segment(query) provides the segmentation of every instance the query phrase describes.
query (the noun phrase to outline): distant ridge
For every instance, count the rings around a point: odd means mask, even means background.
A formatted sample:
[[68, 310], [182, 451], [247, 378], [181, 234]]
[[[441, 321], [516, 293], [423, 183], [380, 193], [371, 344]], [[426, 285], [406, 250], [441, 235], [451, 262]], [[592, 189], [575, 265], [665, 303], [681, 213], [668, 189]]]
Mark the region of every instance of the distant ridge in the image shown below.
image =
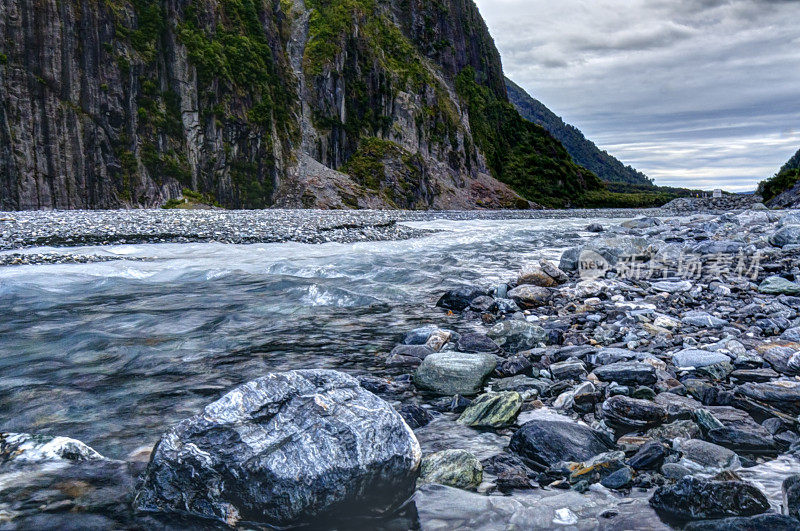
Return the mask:
[[645, 185], [653, 186], [653, 181], [644, 174], [631, 167], [625, 165], [620, 161], [597, 147], [592, 141], [588, 140], [580, 130], [573, 126], [566, 123], [543, 104], [529, 95], [525, 90], [506, 77], [506, 83], [509, 99], [517, 109], [523, 117], [543, 127], [554, 137], [561, 142], [575, 162], [593, 172], [605, 181], [630, 184]]

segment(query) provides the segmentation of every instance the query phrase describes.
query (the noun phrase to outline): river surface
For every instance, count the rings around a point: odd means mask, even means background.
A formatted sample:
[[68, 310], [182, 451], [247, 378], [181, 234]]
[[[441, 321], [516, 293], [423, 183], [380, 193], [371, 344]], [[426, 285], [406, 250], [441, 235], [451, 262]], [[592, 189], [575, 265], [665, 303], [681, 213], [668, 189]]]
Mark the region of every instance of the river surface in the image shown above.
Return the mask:
[[[384, 368], [384, 357], [408, 330], [431, 322], [465, 332], [465, 325], [434, 307], [442, 291], [466, 282], [489, 287], [512, 279], [524, 264], [546, 258], [557, 261], [562, 251], [591, 236], [583, 229], [594, 220], [606, 226], [624, 221], [581, 217], [569, 219], [483, 219], [452, 221], [436, 219], [403, 223], [409, 227], [436, 231], [423, 237], [400, 241], [313, 244], [287, 243], [262, 244], [174, 243], [71, 248], [31, 248], [22, 252], [90, 254], [124, 259], [84, 264], [26, 265], [0, 268], [0, 430], [66, 436], [81, 440], [109, 458], [127, 460], [136, 452], [148, 451], [171, 425], [195, 413], [233, 387], [269, 372], [305, 368], [333, 368], [355, 375], [395, 376]], [[507, 445], [507, 438], [458, 426], [445, 415], [417, 433], [425, 452], [462, 447], [485, 459]], [[779, 493], [769, 480], [777, 472], [753, 470], [749, 478], [767, 484], [771, 500], [776, 504]], [[446, 491], [426, 494], [430, 510], [451, 505]], [[794, 462], [779, 464], [781, 476], [798, 466]], [[649, 511], [643, 498], [638, 506]]]
[[153, 445], [168, 426], [194, 413], [232, 387], [272, 371], [305, 368], [334, 368], [356, 375], [385, 373], [383, 358], [408, 330], [426, 323], [441, 323], [444, 315], [433, 306], [443, 290], [463, 282], [489, 286], [512, 278], [524, 263], [544, 257], [558, 259], [561, 250], [579, 241], [590, 219], [497, 220], [409, 222], [410, 227], [438, 230], [433, 235], [411, 240], [318, 245], [291, 243], [238, 245], [209, 243], [129, 245], [91, 248], [31, 249], [27, 252], [65, 252], [147, 258], [87, 264], [33, 265], [0, 267], [0, 431], [29, 432], [76, 437], [108, 457], [122, 459], [138, 448]]

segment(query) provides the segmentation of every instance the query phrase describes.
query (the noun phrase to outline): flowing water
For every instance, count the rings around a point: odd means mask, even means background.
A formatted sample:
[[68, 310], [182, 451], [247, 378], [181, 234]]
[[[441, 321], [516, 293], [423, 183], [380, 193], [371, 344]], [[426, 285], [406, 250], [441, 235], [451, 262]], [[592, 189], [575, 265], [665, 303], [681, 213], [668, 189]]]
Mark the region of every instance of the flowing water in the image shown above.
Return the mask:
[[291, 243], [239, 245], [217, 244], [154, 244], [68, 249], [70, 253], [107, 254], [148, 260], [58, 265], [35, 265], [0, 268], [0, 430], [70, 436], [82, 440], [108, 457], [122, 458], [137, 448], [154, 444], [166, 427], [196, 412], [230, 388], [268, 372], [301, 368], [335, 368], [355, 375], [384, 373], [383, 356], [408, 330], [426, 323], [447, 321], [434, 305], [441, 291], [464, 282], [490, 286], [510, 278], [523, 263], [545, 257], [557, 259], [562, 249], [579, 241], [587, 219], [566, 220], [438, 221], [408, 223], [414, 227], [439, 230], [430, 236], [406, 241], [311, 245]]
[[[545, 258], [557, 260], [562, 250], [590, 236], [582, 230], [592, 221], [608, 224], [609, 220], [576, 219], [416, 221], [407, 225], [437, 231], [425, 237], [404, 241], [310, 245], [293, 243], [240, 245], [211, 243], [151, 244], [61, 249], [31, 249], [26, 252], [65, 252], [125, 257], [121, 260], [85, 264], [31, 265], [0, 268], [0, 430], [67, 436], [83, 441], [109, 458], [124, 459], [137, 449], [150, 448], [170, 425], [193, 414], [234, 386], [273, 371], [303, 368], [333, 368], [357, 375], [394, 376], [384, 368], [385, 355], [408, 330], [432, 322], [462, 331], [469, 326], [435, 308], [435, 301], [444, 290], [466, 282], [489, 287], [512, 278], [523, 264]], [[417, 433], [425, 452], [451, 447], [468, 448], [482, 458], [498, 452], [508, 439], [459, 427], [445, 415]], [[794, 461], [781, 468], [779, 476], [798, 467]], [[769, 470], [760, 477], [767, 483], [777, 472]]]

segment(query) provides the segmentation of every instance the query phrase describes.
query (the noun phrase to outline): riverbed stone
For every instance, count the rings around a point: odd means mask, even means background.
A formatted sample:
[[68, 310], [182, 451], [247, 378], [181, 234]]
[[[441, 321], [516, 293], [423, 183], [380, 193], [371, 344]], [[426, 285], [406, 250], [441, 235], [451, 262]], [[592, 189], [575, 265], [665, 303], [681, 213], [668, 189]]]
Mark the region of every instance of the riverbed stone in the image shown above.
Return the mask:
[[686, 280], [681, 281], [660, 281], [652, 284], [652, 289], [657, 292], [670, 293], [670, 294], [686, 292], [691, 290], [693, 286], [693, 282]]
[[703, 367], [725, 362], [730, 362], [730, 357], [722, 353], [696, 349], [685, 349], [672, 355], [672, 362], [677, 367]]
[[596, 368], [593, 372], [600, 380], [610, 382], [615, 382], [621, 385], [633, 386], [640, 385], [653, 385], [657, 380], [655, 368], [649, 364], [638, 362], [618, 362]]
[[587, 375], [585, 364], [577, 358], [572, 358], [562, 362], [554, 363], [549, 366], [549, 370], [553, 378], [557, 380], [583, 380]]
[[770, 506], [766, 496], [755, 486], [749, 483], [734, 481], [711, 481], [690, 476], [682, 479], [673, 485], [658, 487], [651, 498], [650, 503], [655, 510], [673, 517], [692, 520], [738, 516], [750, 516], [763, 513], [769, 510]]
[[425, 358], [415, 373], [414, 381], [421, 388], [434, 393], [444, 395], [453, 395], [458, 394], [468, 396], [479, 394], [486, 379], [496, 367], [496, 360], [493, 355], [478, 353], [464, 353], [451, 351], [435, 353]]
[[681, 320], [684, 324], [686, 324], [702, 328], [708, 328], [715, 329], [722, 328], [728, 324], [728, 322], [712, 315], [707, 312], [699, 311], [690, 311], [683, 316]]
[[521, 308], [525, 309], [536, 308], [544, 305], [548, 303], [552, 297], [552, 293], [548, 288], [526, 284], [524, 284], [513, 289], [508, 292], [508, 297], [515, 301]]
[[800, 225], [787, 225], [774, 232], [768, 239], [770, 244], [776, 247], [784, 247], [788, 245], [795, 245], [800, 244]]
[[758, 401], [764, 402], [780, 410], [793, 415], [800, 413], [800, 381], [784, 380], [776, 380], [776, 381], [761, 383], [748, 383], [740, 385], [735, 388], [736, 393]]
[[420, 474], [417, 482], [419, 486], [427, 484], [438, 484], [466, 490], [475, 490], [482, 481], [483, 473], [482, 465], [474, 455], [466, 450], [456, 449], [451, 449], [438, 452], [425, 456], [420, 467]]
[[602, 416], [609, 425], [622, 430], [640, 430], [660, 425], [667, 420], [667, 413], [664, 408], [650, 401], [631, 398], [621, 395], [617, 395], [607, 399], [602, 405]]
[[520, 411], [522, 404], [522, 398], [520, 394], [514, 391], [489, 393], [477, 397], [458, 419], [458, 423], [477, 428], [498, 428], [507, 426], [513, 423]]
[[535, 419], [525, 423], [513, 434], [509, 447], [512, 451], [527, 459], [540, 468], [547, 468], [562, 461], [581, 462], [586, 461], [600, 454], [613, 449], [613, 444], [605, 434], [580, 424], [569, 421]]
[[713, 443], [698, 439], [691, 439], [679, 442], [677, 448], [682, 454], [683, 458], [681, 462], [690, 468], [697, 470], [708, 471], [731, 470], [739, 468], [741, 463], [736, 453], [728, 449]]
[[268, 375], [238, 387], [206, 407], [201, 414], [183, 421], [163, 435], [156, 447], [135, 499], [134, 507], [141, 512], [182, 512], [220, 521], [232, 526], [241, 521], [281, 525], [337, 516], [388, 510], [407, 499], [413, 491], [421, 457], [420, 447], [410, 428], [389, 404], [359, 386], [358, 380], [340, 372], [328, 370], [300, 370]]
[[800, 295], [800, 284], [788, 280], [779, 276], [770, 276], [761, 282], [758, 289], [760, 293], [772, 295]]
[[709, 430], [706, 434], [707, 441], [714, 443], [732, 450], [739, 454], [777, 455], [778, 449], [772, 437], [749, 431], [725, 426]]
[[461, 335], [456, 343], [457, 350], [461, 352], [474, 353], [497, 353], [502, 349], [490, 338], [485, 334], [470, 332]]
[[763, 530], [776, 531], [798, 531], [798, 521], [788, 516], [771, 513], [766, 513], [758, 515], [746, 517], [733, 517], [716, 520], [708, 520], [695, 522], [691, 522], [684, 527], [684, 531], [759, 531]]
[[523, 320], [511, 319], [496, 324], [487, 332], [487, 336], [507, 352], [512, 353], [516, 353], [535, 348], [543, 344], [547, 336], [547, 334], [543, 328]]
[[783, 506], [787, 514], [799, 520], [800, 520], [800, 474], [796, 474], [786, 478], [782, 484]]
[[386, 367], [418, 367], [426, 357], [434, 353], [433, 349], [425, 345], [397, 345], [390, 353], [386, 361]]
[[42, 435], [23, 433], [6, 433], [0, 432], [0, 464], [9, 463], [33, 463], [49, 461], [77, 462], [101, 460], [106, 459], [101, 454], [82, 442], [68, 437]]
[[442, 308], [460, 312], [468, 308], [473, 300], [480, 296], [486, 295], [485, 290], [472, 286], [464, 286], [445, 292], [435, 305]]
[[517, 285], [530, 285], [548, 288], [557, 286], [558, 282], [551, 276], [544, 271], [541, 267], [535, 266], [528, 266], [522, 270], [517, 280]]

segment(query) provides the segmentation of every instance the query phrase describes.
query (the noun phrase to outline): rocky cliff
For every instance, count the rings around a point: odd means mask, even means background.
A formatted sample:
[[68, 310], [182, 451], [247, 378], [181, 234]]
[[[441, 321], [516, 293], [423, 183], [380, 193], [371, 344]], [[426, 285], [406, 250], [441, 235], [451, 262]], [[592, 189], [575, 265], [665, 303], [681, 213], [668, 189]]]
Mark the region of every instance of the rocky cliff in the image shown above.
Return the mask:
[[573, 164], [561, 145], [541, 129], [511, 115], [498, 52], [472, 0], [8, 0], [0, 4], [0, 209], [156, 207], [188, 188], [210, 196], [225, 207], [422, 208], [526, 207], [529, 200], [558, 205], [596, 184], [594, 175]]

